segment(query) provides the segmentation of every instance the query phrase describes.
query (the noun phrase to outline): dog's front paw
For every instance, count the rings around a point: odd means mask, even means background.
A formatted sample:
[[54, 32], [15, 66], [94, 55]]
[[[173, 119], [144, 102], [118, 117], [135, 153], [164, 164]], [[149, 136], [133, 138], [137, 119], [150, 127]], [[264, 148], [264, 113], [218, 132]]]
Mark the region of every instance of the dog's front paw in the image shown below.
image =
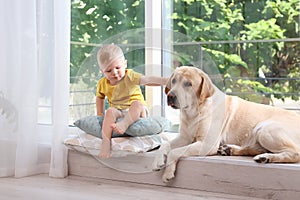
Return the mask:
[[232, 155], [232, 152], [231, 147], [225, 144], [224, 145], [220, 145], [217, 151], [217, 154], [220, 155], [224, 156], [228, 156]]
[[168, 166], [165, 168], [165, 169], [164, 173], [162, 177], [163, 182], [166, 183], [170, 182], [175, 176], [175, 174], [176, 164], [172, 164]]
[[162, 178], [163, 182], [166, 183], [170, 182], [175, 176], [174, 173], [170, 173], [172, 172], [168, 173], [164, 173], [163, 177]]
[[168, 143], [163, 143], [160, 147], [155, 156], [152, 166], [152, 170], [154, 171], [158, 171], [165, 167], [166, 165], [167, 155], [170, 150], [170, 144]]
[[259, 163], [269, 163], [270, 161], [269, 156], [266, 152], [265, 154], [261, 154], [254, 157], [253, 160]]
[[157, 154], [154, 159], [154, 161], [152, 165], [152, 170], [154, 171], [158, 171], [162, 169], [164, 166], [165, 168], [167, 156], [164, 154]]

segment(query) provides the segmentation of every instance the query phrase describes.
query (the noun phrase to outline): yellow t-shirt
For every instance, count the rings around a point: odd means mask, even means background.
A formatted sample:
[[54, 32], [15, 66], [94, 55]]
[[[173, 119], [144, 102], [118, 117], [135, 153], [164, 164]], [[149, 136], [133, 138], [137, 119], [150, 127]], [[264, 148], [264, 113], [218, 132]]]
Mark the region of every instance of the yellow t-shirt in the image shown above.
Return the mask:
[[111, 85], [106, 77], [101, 78], [97, 83], [97, 87], [96, 96], [102, 98], [103, 100], [106, 96], [110, 107], [115, 107], [115, 108], [123, 110], [128, 109], [133, 101], [138, 100], [144, 104], [145, 106], [146, 104], [143, 94], [142, 94], [140, 86], [140, 79], [142, 75], [142, 74], [135, 72], [131, 69], [126, 69], [125, 75], [123, 79], [116, 85]]

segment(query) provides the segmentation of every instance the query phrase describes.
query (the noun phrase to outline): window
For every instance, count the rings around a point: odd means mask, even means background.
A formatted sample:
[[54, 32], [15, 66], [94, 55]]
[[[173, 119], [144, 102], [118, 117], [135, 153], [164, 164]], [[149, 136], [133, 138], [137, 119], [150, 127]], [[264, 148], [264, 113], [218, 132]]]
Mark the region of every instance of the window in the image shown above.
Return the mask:
[[[95, 114], [95, 90], [96, 84], [101, 75], [99, 72], [95, 55], [101, 43], [117, 43], [123, 48], [127, 60], [129, 68], [135, 67], [137, 71], [144, 72], [145, 54], [145, 47], [144, 36], [138, 31], [144, 28], [145, 14], [145, 4], [143, 0], [107, 0], [103, 1], [93, 0], [89, 1], [77, 0], [72, 0], [71, 16], [71, 59], [70, 66], [71, 70], [70, 91], [70, 124], [82, 117]], [[131, 36], [133, 32], [137, 35], [141, 34], [141, 38]]]
[[[284, 107], [288, 109], [299, 110], [300, 65], [299, 8], [299, 0], [286, 1], [260, 0], [243, 0], [229, 1], [213, 0], [209, 1], [199, 0], [159, 0], [155, 1], [147, 0], [120, 0], [90, 1], [72, 0], [71, 53], [71, 100], [70, 104], [71, 116], [70, 123], [81, 117], [95, 113], [94, 97], [96, 82], [100, 76], [94, 55], [98, 44], [119, 41], [123, 48], [130, 67], [135, 67], [136, 70], [146, 74], [169, 76], [174, 68], [180, 65], [191, 65], [201, 68], [209, 74], [217, 86], [226, 93], [236, 95], [251, 101]], [[162, 88], [147, 87], [144, 93], [154, 115], [164, 115], [175, 124], [179, 123], [178, 112], [165, 105], [166, 100]]]
[[[165, 31], [165, 35], [169, 35], [169, 41], [164, 41], [163, 63], [175, 68], [179, 65], [192, 65], [201, 68], [209, 74], [217, 86], [226, 93], [236, 95], [251, 101], [273, 105], [281, 105], [288, 109], [300, 110], [299, 96], [300, 76], [300, 50], [299, 25], [299, 0], [290, 1], [254, 0], [223, 1], [215, 0], [210, 1], [196, 0], [170, 0], [163, 3], [163, 19]], [[173, 114], [167, 114], [167, 118], [172, 118]]]

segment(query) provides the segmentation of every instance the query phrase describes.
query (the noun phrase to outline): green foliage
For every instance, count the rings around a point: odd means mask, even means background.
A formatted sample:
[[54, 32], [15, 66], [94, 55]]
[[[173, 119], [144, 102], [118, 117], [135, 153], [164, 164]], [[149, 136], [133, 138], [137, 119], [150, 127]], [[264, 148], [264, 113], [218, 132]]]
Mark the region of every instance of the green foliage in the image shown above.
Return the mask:
[[[95, 47], [95, 45], [99, 44], [105, 40], [124, 31], [131, 29], [144, 27], [144, 0], [71, 0], [71, 41], [76, 42], [80, 42], [94, 44], [94, 46], [88, 46], [76, 44], [71, 45], [71, 64], [70, 76], [75, 77], [78, 75], [82, 76], [80, 69], [83, 62], [90, 56], [89, 54]], [[95, 69], [99, 69], [96, 65], [87, 69], [86, 74], [95, 74]], [[76, 77], [75, 79], [71, 79], [72, 82], [77, 81]]]
[[[272, 94], [277, 98], [283, 98], [289, 97], [299, 100], [300, 75], [299, 62], [300, 49], [299, 41], [283, 42], [263, 42], [262, 40], [269, 40], [289, 38], [299, 38], [299, 19], [300, 13], [299, 0], [222, 0], [173, 0], [173, 31], [183, 34], [197, 42], [203, 42], [202, 48], [204, 53], [208, 54], [213, 61], [224, 78], [224, 91], [235, 92], [239, 91], [247, 93], [256, 92], [267, 98]], [[71, 40], [75, 42], [81, 42], [98, 44], [110, 37], [131, 29], [144, 28], [144, 0], [72, 0]], [[71, 44], [71, 77], [78, 75], [82, 63], [87, 59], [94, 46], [86, 46], [79, 44]], [[144, 56], [142, 51], [137, 53], [128, 53], [128, 59], [132, 65], [139, 65], [144, 62]], [[181, 63], [188, 64], [193, 53], [189, 52], [180, 57]], [[94, 71], [97, 66], [93, 66], [85, 72], [89, 76], [97, 76]], [[219, 43], [208, 44], [209, 41], [224, 41]], [[187, 49], [184, 45], [182, 48], [178, 47], [178, 53], [183, 48]], [[243, 97], [250, 99], [251, 94]], [[232, 43], [228, 41], [243, 41]], [[192, 51], [198, 51], [195, 47]], [[263, 73], [264, 77], [258, 73]], [[257, 42], [252, 40], [261, 40]]]
[[[174, 21], [174, 29], [191, 37], [194, 41], [203, 42], [203, 48], [211, 57], [215, 61], [220, 73], [224, 76], [225, 84], [223, 90], [229, 92], [237, 92], [237, 90], [250, 94], [243, 97], [249, 98], [251, 91], [268, 97], [272, 94], [277, 98], [283, 98], [290, 97], [296, 100], [299, 100], [299, 89], [300, 80], [299, 71], [300, 53], [298, 41], [288, 42], [254, 42], [258, 40], [269, 40], [289, 38], [299, 38], [299, 19], [300, 13], [299, 0], [284, 1], [282, 0], [233, 0], [229, 1], [221, 0], [187, 0], [185, 1], [174, 1], [174, 12], [172, 17]], [[234, 43], [221, 42], [218, 44], [206, 44], [207, 41], [244, 41], [246, 42]], [[265, 78], [259, 77], [259, 71], [264, 74]]]

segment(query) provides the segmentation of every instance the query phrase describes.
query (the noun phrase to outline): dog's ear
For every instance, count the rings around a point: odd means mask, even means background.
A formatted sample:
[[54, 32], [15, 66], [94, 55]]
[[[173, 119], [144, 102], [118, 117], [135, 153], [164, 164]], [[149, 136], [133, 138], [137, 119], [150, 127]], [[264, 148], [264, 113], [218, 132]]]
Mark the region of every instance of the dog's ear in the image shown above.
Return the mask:
[[164, 90], [165, 94], [168, 94], [169, 90], [170, 92], [170, 87], [169, 89], [167, 85], [165, 88], [165, 92]]
[[214, 94], [215, 90], [214, 86], [210, 78], [204, 72], [200, 71], [199, 74], [201, 78], [201, 82], [198, 91], [198, 96], [201, 102], [205, 101], [205, 99], [210, 97]]
[[168, 93], [171, 89], [171, 81], [174, 75], [174, 72], [169, 78], [166, 84], [165, 90], [165, 94], [169, 94]]

